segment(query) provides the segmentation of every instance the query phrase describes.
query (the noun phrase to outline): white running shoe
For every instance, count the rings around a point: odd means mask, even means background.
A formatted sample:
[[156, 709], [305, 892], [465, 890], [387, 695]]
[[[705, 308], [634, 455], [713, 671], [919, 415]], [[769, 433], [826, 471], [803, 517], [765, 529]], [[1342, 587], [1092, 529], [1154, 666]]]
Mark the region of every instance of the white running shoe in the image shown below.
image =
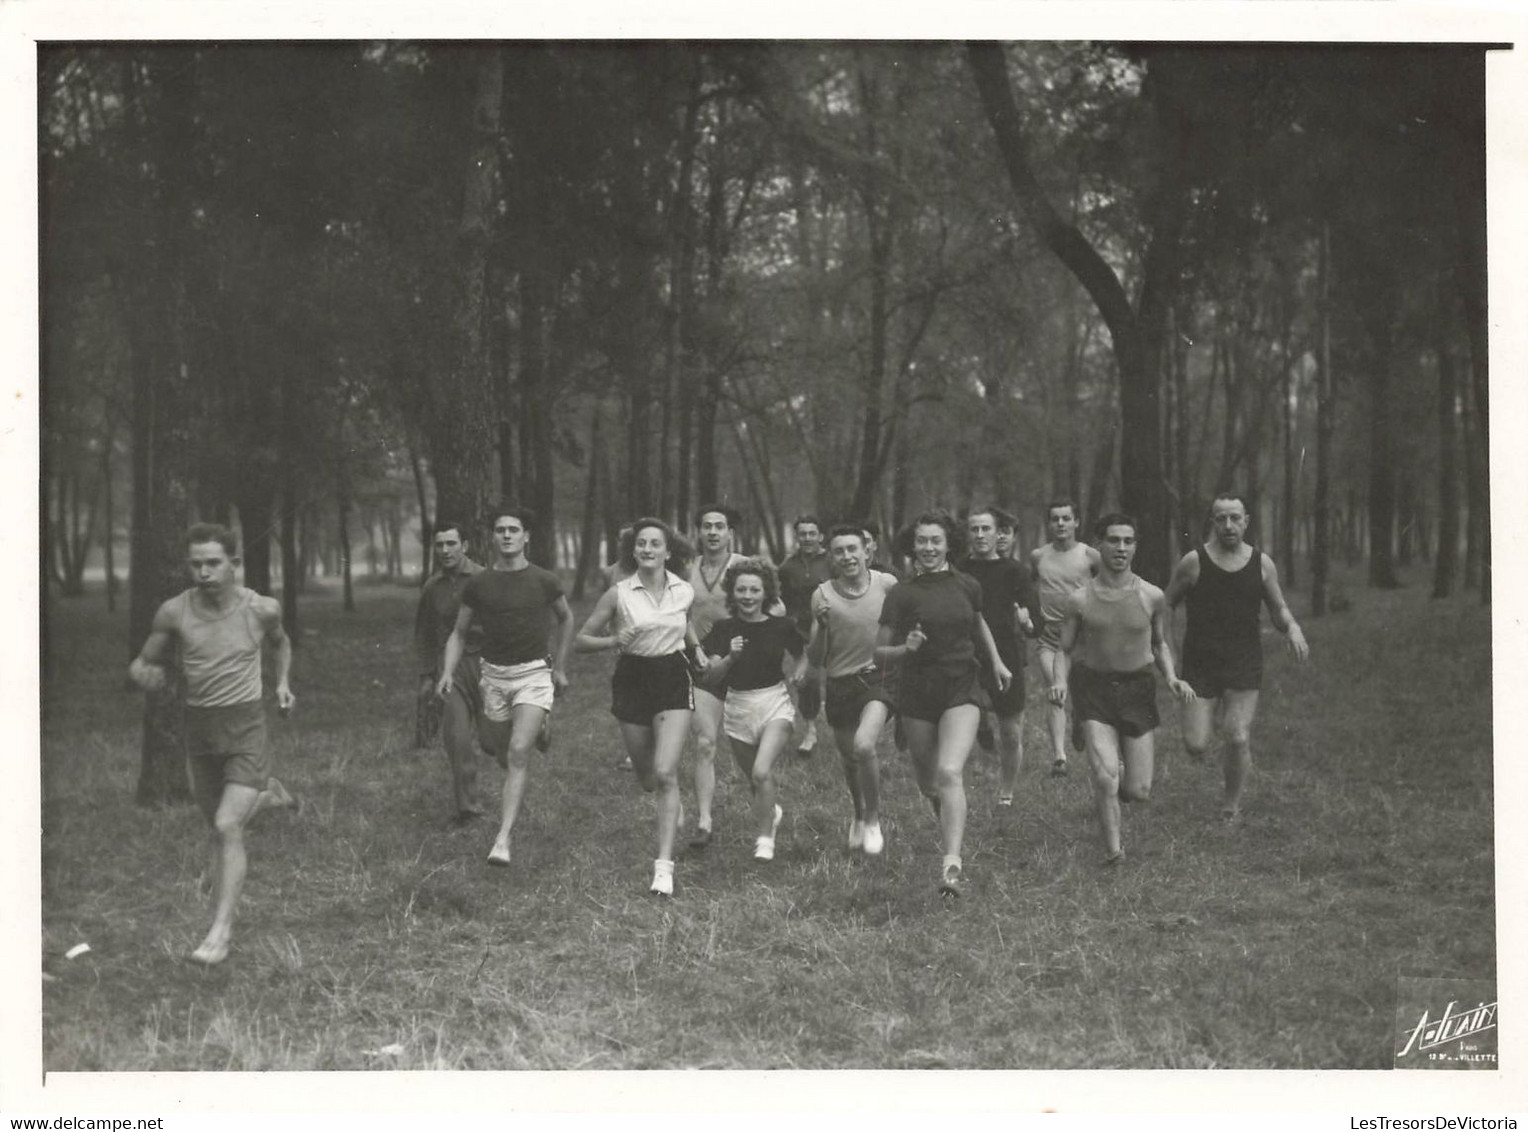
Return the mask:
[[863, 849], [866, 854], [872, 856], [877, 856], [884, 850], [884, 837], [879, 822], [865, 823], [863, 827]]
[[756, 841], [753, 857], [757, 860], [768, 861], [773, 860], [774, 856], [775, 843], [773, 837], [759, 836]]
[[650, 887], [650, 893], [665, 896], [673, 896], [673, 873], [672, 862], [655, 861], [654, 875]]
[[861, 820], [856, 818], [851, 823], [848, 835], [848, 846], [850, 850], [860, 849], [864, 843], [865, 825]]

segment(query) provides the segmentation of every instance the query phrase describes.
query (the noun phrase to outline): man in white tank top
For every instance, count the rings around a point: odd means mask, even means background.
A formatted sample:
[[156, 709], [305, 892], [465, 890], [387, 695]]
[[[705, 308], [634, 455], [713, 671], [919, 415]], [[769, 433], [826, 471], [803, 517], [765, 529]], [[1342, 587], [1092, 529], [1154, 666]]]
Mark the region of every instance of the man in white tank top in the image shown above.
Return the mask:
[[144, 646], [129, 667], [129, 677], [147, 692], [160, 691], [168, 682], [165, 667], [173, 646], [178, 653], [187, 684], [185, 728], [194, 795], [213, 832], [214, 919], [207, 935], [189, 958], [211, 966], [227, 958], [233, 918], [247, 869], [243, 829], [262, 806], [297, 804], [271, 775], [262, 700], [261, 652], [267, 644], [276, 651], [276, 703], [284, 716], [296, 705], [290, 688], [291, 644], [283, 629], [280, 603], [237, 584], [238, 541], [231, 529], [211, 524], [196, 524], [187, 532], [188, 564], [194, 586], [159, 606]]

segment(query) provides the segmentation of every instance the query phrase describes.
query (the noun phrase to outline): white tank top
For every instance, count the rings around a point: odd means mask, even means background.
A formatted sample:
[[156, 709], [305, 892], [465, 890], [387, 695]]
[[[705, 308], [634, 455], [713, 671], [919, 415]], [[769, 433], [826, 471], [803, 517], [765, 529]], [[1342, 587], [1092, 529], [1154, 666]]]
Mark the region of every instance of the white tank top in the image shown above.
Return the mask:
[[680, 651], [684, 646], [689, 612], [694, 599], [694, 591], [690, 584], [671, 572], [665, 571], [666, 587], [661, 597], [655, 600], [636, 574], [615, 584], [617, 603], [617, 627], [633, 626], [640, 630], [623, 652], [627, 655], [649, 657], [665, 656]]
[[192, 600], [193, 591], [185, 591], [179, 596], [180, 607], [178, 621], [181, 661], [187, 682], [187, 705], [199, 707], [228, 706], [260, 700], [262, 695], [261, 668], [261, 641], [263, 633], [252, 608], [253, 591], [240, 586], [237, 599], [228, 612], [218, 618], [196, 608]]

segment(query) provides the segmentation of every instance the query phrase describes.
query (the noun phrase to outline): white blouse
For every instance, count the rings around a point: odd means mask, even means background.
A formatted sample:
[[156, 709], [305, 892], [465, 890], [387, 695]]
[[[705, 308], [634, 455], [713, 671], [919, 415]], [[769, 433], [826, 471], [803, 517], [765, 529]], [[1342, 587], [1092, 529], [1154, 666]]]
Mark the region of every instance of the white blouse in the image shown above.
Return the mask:
[[671, 572], [665, 571], [666, 587], [657, 599], [642, 583], [640, 575], [634, 575], [616, 583], [617, 599], [617, 627], [633, 626], [639, 631], [623, 651], [627, 655], [647, 657], [666, 656], [684, 648], [688, 615], [694, 599], [694, 590], [690, 584]]

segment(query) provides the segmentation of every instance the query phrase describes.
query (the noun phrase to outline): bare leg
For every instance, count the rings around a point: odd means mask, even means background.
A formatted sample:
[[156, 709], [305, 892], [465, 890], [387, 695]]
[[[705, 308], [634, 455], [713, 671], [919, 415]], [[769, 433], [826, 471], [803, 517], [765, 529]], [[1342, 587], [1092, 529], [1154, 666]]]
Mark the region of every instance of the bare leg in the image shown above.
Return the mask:
[[1196, 761], [1203, 761], [1213, 739], [1214, 721], [1219, 702], [1218, 698], [1200, 697], [1181, 705], [1180, 717], [1185, 748], [1190, 758]]
[[808, 717], [800, 709], [801, 690], [793, 688], [790, 693], [796, 716], [791, 723], [788, 737], [793, 741], [793, 747], [796, 751], [808, 755], [814, 752], [817, 740], [815, 717]]
[[[1059, 705], [1048, 701], [1046, 706], [1048, 727], [1051, 740], [1053, 768], [1064, 768], [1067, 761], [1066, 743], [1067, 711], [1065, 704]], [[1056, 653], [1053, 649], [1042, 647], [1037, 652], [1047, 690], [1054, 683]]]
[[1011, 799], [1016, 791], [1023, 758], [1023, 710], [1014, 714], [1001, 714], [997, 716], [998, 725], [996, 737], [1000, 761], [999, 797]]
[[773, 838], [775, 830], [774, 818], [777, 802], [777, 788], [772, 772], [773, 765], [791, 737], [791, 725], [783, 719], [773, 721], [765, 726], [754, 756], [751, 760], [750, 779], [753, 795], [753, 815], [757, 836]]
[[697, 800], [697, 829], [709, 831], [712, 827], [713, 819], [712, 809], [715, 789], [715, 752], [720, 739], [720, 728], [723, 709], [723, 699], [697, 686], [694, 693], [693, 727], [695, 738], [695, 784]]
[[235, 910], [245, 878], [247, 863], [243, 837], [244, 826], [253, 812], [260, 791], [250, 786], [228, 782], [225, 786], [214, 820], [214, 830], [218, 845], [217, 881], [215, 886], [216, 906], [213, 923], [205, 939], [192, 953], [191, 960], [209, 965], [221, 963], [227, 956]]
[[1119, 790], [1121, 773], [1119, 737], [1114, 728], [1094, 720], [1083, 720], [1082, 727], [1091, 768], [1096, 810], [1104, 842], [1107, 860], [1117, 860], [1121, 855]]
[[864, 820], [864, 800], [861, 782], [857, 746], [857, 729], [853, 727], [838, 727], [833, 729], [835, 745], [839, 753], [845, 782], [851, 797], [855, 821]]
[[941, 800], [937, 786], [937, 761], [938, 725], [934, 722], [903, 716], [904, 729], [919, 791], [928, 801], [937, 819], [940, 812]]
[[658, 819], [658, 859], [672, 861], [681, 807], [677, 776], [678, 768], [691, 722], [691, 712], [687, 710], [674, 710], [657, 713], [652, 730], [653, 742], [649, 775], [659, 796]]
[[542, 725], [548, 713], [541, 707], [528, 704], [519, 704], [512, 707], [506, 749], [503, 758], [506, 773], [502, 793], [501, 823], [489, 856], [490, 863], [508, 864], [510, 836], [524, 795], [531, 753], [541, 732]]
[[940, 801], [941, 837], [946, 864], [960, 858], [967, 807], [963, 778], [963, 770], [972, 748], [981, 717], [981, 710], [971, 703], [946, 709], [938, 723], [935, 777], [935, 785]]
[[1222, 817], [1233, 818], [1239, 814], [1242, 795], [1251, 769], [1250, 733], [1259, 698], [1258, 690], [1227, 690], [1223, 693], [1224, 709], [1221, 722], [1223, 745], [1223, 771], [1224, 791]]
[[484, 811], [476, 798], [477, 761], [478, 755], [472, 710], [466, 699], [454, 689], [446, 698], [443, 708], [441, 733], [451, 772], [456, 810], [459, 816], [478, 816]]
[[1149, 801], [1154, 772], [1154, 731], [1149, 731], [1138, 737], [1120, 736], [1122, 770], [1119, 787], [1119, 797], [1122, 802], [1143, 803]]

